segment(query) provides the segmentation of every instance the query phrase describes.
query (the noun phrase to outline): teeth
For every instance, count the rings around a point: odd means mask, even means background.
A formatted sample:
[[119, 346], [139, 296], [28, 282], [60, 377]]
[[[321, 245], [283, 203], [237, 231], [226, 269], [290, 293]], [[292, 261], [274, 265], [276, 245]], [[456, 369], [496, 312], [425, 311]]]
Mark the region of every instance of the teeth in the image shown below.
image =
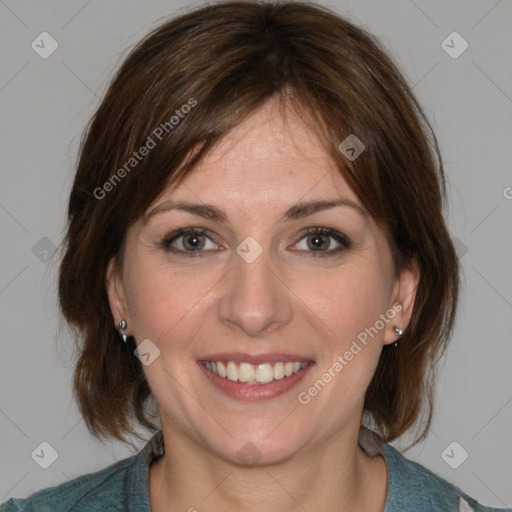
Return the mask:
[[220, 361], [218, 361], [216, 365], [217, 372], [216, 373], [221, 377], [226, 377], [227, 375], [227, 373], [225, 365]]
[[258, 365], [256, 372], [255, 381], [262, 383], [270, 383], [273, 379], [273, 372], [274, 374], [273, 368], [270, 364], [264, 363]]
[[284, 370], [284, 364], [281, 362], [277, 362], [274, 366], [274, 374], [273, 376], [275, 380], [278, 380], [284, 378], [285, 375]]
[[227, 378], [232, 381], [238, 381], [238, 369], [235, 363], [231, 361], [229, 361], [227, 365], [226, 374], [227, 372]]
[[221, 377], [226, 378], [232, 381], [250, 384], [264, 384], [269, 383], [275, 380], [279, 380], [297, 373], [308, 366], [308, 362], [278, 362], [273, 365], [269, 363], [263, 363], [255, 365], [246, 362], [242, 362], [238, 364], [232, 361], [203, 361], [205, 367], [210, 371]]
[[238, 380], [241, 382], [250, 382], [254, 380], [255, 378], [255, 373], [254, 366], [250, 364], [246, 363], [240, 363], [238, 370]]

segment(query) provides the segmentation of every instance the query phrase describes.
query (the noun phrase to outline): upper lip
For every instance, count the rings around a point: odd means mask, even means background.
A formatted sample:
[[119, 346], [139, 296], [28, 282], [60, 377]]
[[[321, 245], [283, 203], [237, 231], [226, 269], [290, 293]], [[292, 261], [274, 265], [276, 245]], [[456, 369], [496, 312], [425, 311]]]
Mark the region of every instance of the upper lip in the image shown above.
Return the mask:
[[274, 353], [251, 354], [243, 353], [218, 353], [205, 356], [200, 359], [200, 361], [232, 361], [237, 363], [244, 362], [256, 365], [264, 363], [289, 362], [312, 362], [312, 358], [305, 357], [300, 355], [288, 353]]

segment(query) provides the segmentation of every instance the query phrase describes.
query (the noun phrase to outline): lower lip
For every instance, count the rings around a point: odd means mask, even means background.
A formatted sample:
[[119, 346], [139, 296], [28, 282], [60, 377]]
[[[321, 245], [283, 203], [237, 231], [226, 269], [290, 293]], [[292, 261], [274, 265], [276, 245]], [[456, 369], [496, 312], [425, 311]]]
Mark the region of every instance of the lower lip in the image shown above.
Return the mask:
[[273, 381], [267, 384], [260, 384], [250, 385], [236, 381], [232, 381], [226, 378], [217, 375], [210, 371], [200, 362], [198, 362], [199, 366], [208, 379], [217, 387], [227, 395], [233, 398], [246, 401], [255, 401], [268, 400], [282, 395], [290, 390], [302, 380], [314, 363], [310, 362], [307, 367], [296, 374]]

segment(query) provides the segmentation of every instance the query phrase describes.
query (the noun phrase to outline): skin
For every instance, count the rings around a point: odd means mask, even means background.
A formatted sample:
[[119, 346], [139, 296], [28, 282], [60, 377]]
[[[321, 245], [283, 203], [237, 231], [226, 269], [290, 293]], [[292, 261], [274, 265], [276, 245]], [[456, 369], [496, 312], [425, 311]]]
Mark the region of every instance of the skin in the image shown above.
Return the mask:
[[[154, 202], [148, 212], [172, 199], [215, 205], [226, 213], [228, 224], [179, 210], [161, 211], [135, 223], [128, 231], [123, 268], [118, 271], [112, 260], [107, 277], [109, 298], [115, 322], [125, 319], [138, 344], [148, 338], [160, 349], [160, 356], [143, 369], [159, 405], [166, 454], [150, 466], [150, 496], [152, 510], [248, 511], [383, 511], [387, 490], [387, 470], [383, 457], [368, 457], [357, 444], [365, 392], [374, 373], [384, 344], [396, 342], [394, 327], [406, 328], [413, 308], [418, 273], [409, 269], [395, 276], [389, 247], [385, 234], [367, 214], [310, 127], [289, 108], [284, 119], [271, 100], [236, 127], [178, 187], [168, 187]], [[221, 393], [201, 372], [196, 361], [215, 352], [269, 353], [286, 351], [316, 362], [296, 388], [274, 399], [257, 402], [238, 401]], [[359, 333], [371, 326], [395, 304], [402, 308], [306, 406], [298, 402], [297, 393], [307, 390], [348, 349]], [[183, 226], [208, 229], [202, 257], [184, 257], [167, 251], [160, 241]], [[340, 198], [351, 201], [357, 207], [333, 207], [293, 221], [280, 220], [285, 210], [300, 201]], [[313, 257], [319, 252], [343, 247], [335, 239], [325, 235], [316, 251], [304, 229], [311, 227], [328, 227], [350, 238], [351, 246], [327, 257]], [[249, 264], [236, 253], [236, 247], [249, 235], [264, 249], [261, 255]], [[253, 466], [243, 466], [236, 453], [249, 442], [255, 446], [261, 459]], [[185, 236], [171, 243], [175, 249], [187, 250], [183, 243], [194, 238]]]

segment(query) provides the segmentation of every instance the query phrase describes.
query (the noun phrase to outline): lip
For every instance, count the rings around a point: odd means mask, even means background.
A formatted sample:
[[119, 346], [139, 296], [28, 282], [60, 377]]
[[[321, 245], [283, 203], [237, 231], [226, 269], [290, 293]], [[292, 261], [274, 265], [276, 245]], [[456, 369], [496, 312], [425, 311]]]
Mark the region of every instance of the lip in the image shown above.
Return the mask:
[[[197, 361], [198, 366], [204, 374], [214, 386], [228, 396], [235, 399], [245, 401], [260, 401], [269, 400], [280, 396], [288, 392], [300, 382], [315, 364], [313, 361], [303, 357], [275, 353], [266, 355], [250, 356], [242, 354], [216, 354], [212, 360], [209, 356]], [[232, 381], [224, 377], [221, 377], [208, 370], [202, 363], [202, 361], [220, 361], [232, 361], [237, 362], [244, 361], [253, 364], [258, 364], [266, 362], [271, 363], [279, 361], [297, 361], [301, 362], [308, 361], [308, 366], [296, 374], [267, 384], [260, 384], [250, 385], [243, 383]]]

